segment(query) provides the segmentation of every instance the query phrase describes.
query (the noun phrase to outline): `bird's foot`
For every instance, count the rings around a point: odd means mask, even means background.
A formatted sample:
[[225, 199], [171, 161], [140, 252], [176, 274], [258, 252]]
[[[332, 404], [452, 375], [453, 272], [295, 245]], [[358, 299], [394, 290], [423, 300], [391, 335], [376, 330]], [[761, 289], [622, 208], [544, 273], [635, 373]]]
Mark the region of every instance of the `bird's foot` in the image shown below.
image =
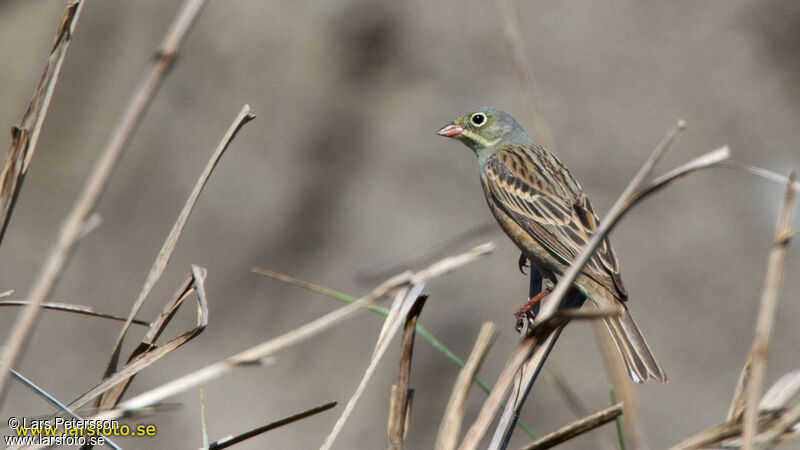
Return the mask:
[[535, 296], [531, 298], [515, 312], [516, 323], [515, 328], [517, 332], [520, 332], [524, 327], [527, 321], [532, 321], [535, 319], [535, 315], [532, 311], [533, 306], [552, 292], [550, 290], [544, 289]]
[[519, 270], [521, 271], [523, 275], [526, 275], [525, 270], [526, 267], [530, 267], [529, 263], [528, 265], [528, 260], [524, 253], [521, 253], [518, 262]]

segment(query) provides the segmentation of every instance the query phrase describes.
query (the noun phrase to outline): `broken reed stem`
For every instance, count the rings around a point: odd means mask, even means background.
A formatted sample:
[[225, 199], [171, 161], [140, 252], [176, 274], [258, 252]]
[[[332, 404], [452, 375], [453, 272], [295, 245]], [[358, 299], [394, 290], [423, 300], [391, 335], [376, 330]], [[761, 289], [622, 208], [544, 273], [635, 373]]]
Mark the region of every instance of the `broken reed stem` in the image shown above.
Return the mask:
[[9, 371], [17, 365], [22, 355], [28, 337], [33, 330], [43, 302], [51, 293], [79, 241], [87, 221], [108, 184], [109, 180], [143, 115], [176, 58], [177, 53], [207, 0], [186, 0], [177, 15], [139, 84], [134, 91], [95, 164], [80, 195], [62, 224], [57, 238], [32, 286], [28, 298], [31, 303], [19, 315], [7, 341], [0, 363], [0, 408], [4, 402], [7, 392]]
[[456, 447], [462, 423], [468, 395], [472, 384], [472, 380], [480, 367], [488, 350], [496, 337], [498, 328], [493, 322], [484, 322], [482, 326], [477, 339], [466, 363], [460, 371], [453, 388], [453, 391], [448, 402], [438, 434], [435, 446], [435, 450], [451, 450]]
[[601, 426], [615, 419], [623, 413], [623, 403], [621, 402], [610, 407], [606, 408], [562, 428], [539, 439], [527, 446], [523, 447], [523, 450], [541, 450], [548, 449]]
[[119, 356], [124, 338], [136, 316], [140, 312], [145, 300], [165, 270], [182, 231], [196, 203], [211, 174], [224, 153], [243, 126], [255, 118], [247, 104], [245, 104], [227, 130], [197, 181], [178, 217], [162, 246], [121, 330], [113, 347], [112, 353], [103, 377], [108, 377], [116, 370]]
[[55, 87], [78, 19], [84, 4], [83, 0], [69, 0], [63, 14], [44, 70], [30, 102], [19, 125], [12, 128], [12, 141], [8, 150], [0, 175], [0, 243], [3, 238], [24, 179], [35, 151], [43, 123], [49, 109]]
[[370, 362], [353, 394], [348, 402], [339, 418], [321, 446], [320, 450], [329, 450], [332, 446], [346, 423], [360, 398], [386, 350], [390, 341], [399, 329], [403, 318], [407, 317], [409, 311], [419, 300], [420, 295], [424, 287], [424, 282], [400, 289], [397, 293], [389, 314], [385, 320], [374, 349]]
[[748, 355], [748, 360], [752, 361], [749, 379], [745, 388], [747, 404], [744, 414], [743, 448], [749, 450], [754, 448], [757, 431], [758, 412], [757, 407], [761, 389], [766, 370], [769, 340], [774, 322], [776, 313], [778, 295], [784, 272], [784, 266], [788, 252], [791, 233], [794, 201], [794, 193], [793, 184], [797, 173], [793, 171], [788, 180], [786, 191], [778, 218], [773, 242], [768, 262], [764, 288], [762, 292], [759, 312], [757, 321], [754, 341]]
[[397, 381], [391, 388], [388, 426], [387, 429], [389, 449], [401, 449], [406, 434], [410, 416], [411, 405], [414, 391], [409, 388], [409, 383], [416, 326], [428, 295], [423, 295], [418, 298], [406, 317], [401, 345], [401, 353]]

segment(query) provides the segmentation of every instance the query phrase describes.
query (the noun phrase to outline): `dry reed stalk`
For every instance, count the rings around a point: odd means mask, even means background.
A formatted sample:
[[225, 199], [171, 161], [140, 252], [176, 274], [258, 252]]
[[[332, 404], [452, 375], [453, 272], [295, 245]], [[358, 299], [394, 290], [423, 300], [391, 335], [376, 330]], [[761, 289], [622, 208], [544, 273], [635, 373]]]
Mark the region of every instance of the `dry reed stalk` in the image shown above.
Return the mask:
[[[123, 340], [134, 318], [140, 311], [148, 295], [165, 270], [183, 229], [196, 203], [211, 174], [224, 153], [243, 126], [255, 118], [248, 105], [244, 105], [226, 132], [197, 181], [178, 217], [161, 248], [122, 329], [121, 329], [113, 348], [112, 354], [103, 377], [109, 377], [116, 369]], [[108, 409], [116, 405], [116, 400], [104, 400], [101, 409]]]
[[68, 0], [63, 14], [44, 70], [30, 102], [19, 125], [12, 128], [12, 140], [0, 173], [0, 243], [3, 238], [24, 179], [35, 151], [42, 126], [50, 105], [55, 87], [78, 19], [84, 4], [82, 0]]
[[[477, 417], [467, 432], [458, 450], [472, 450], [478, 447], [488, 428], [493, 419], [496, 412], [502, 401], [502, 398], [514, 380], [516, 374], [524, 362], [529, 359], [536, 347], [538, 335], [530, 335], [522, 340], [507, 362], [490, 394], [484, 403]], [[538, 348], [544, 348], [542, 345]]]
[[30, 303], [19, 315], [7, 340], [0, 363], [0, 408], [4, 402], [7, 392], [9, 371], [17, 365], [23, 353], [27, 338], [32, 332], [40, 312], [41, 305], [51, 293], [86, 228], [86, 224], [106, 187], [114, 170], [143, 115], [175, 59], [178, 51], [207, 0], [186, 0], [169, 29], [165, 38], [120, 117], [86, 181], [81, 193], [62, 224], [57, 238], [32, 286], [28, 299]]
[[[745, 369], [750, 365], [749, 376], [743, 376], [746, 386], [742, 389], [745, 393], [747, 400], [744, 418], [743, 448], [749, 450], [755, 448], [755, 442], [757, 430], [757, 405], [766, 369], [769, 340], [774, 323], [776, 312], [778, 295], [782, 281], [792, 230], [792, 222], [795, 192], [793, 188], [796, 172], [793, 171], [789, 178], [778, 218], [772, 247], [769, 257], [764, 287], [762, 293], [754, 341], [748, 355], [748, 359], [753, 364], [746, 364]], [[781, 434], [783, 430], [779, 430], [775, 437]]]
[[336, 406], [338, 402], [330, 402], [319, 406], [268, 424], [253, 429], [235, 436], [229, 436], [214, 442], [209, 445], [207, 450], [221, 450], [266, 432], [312, 416], [330, 409]]
[[525, 446], [522, 450], [542, 450], [551, 448], [612, 421], [623, 413], [623, 403], [621, 402], [599, 411], [582, 419], [565, 426], [554, 432], [540, 438], [529, 445]]
[[397, 382], [392, 386], [390, 396], [389, 418], [387, 427], [388, 441], [388, 448], [398, 450], [402, 448], [405, 437], [407, 433], [414, 390], [409, 388], [409, 384], [416, 325], [428, 295], [423, 295], [417, 298], [416, 302], [406, 316], [403, 332]]
[[140, 394], [121, 403], [115, 409], [97, 414], [91, 419], [117, 419], [144, 408], [149, 407], [167, 398], [218, 378], [237, 368], [258, 365], [278, 351], [301, 342], [334, 326], [362, 311], [378, 299], [403, 287], [424, 282], [447, 273], [489, 254], [495, 248], [493, 243], [485, 243], [462, 253], [442, 259], [415, 273], [407, 272], [398, 275], [386, 281], [356, 302], [343, 307], [291, 331], [243, 351], [237, 354], [187, 374], [165, 384]]
[[467, 398], [471, 387], [473, 378], [480, 367], [488, 350], [497, 334], [497, 325], [491, 322], [484, 322], [468, 359], [466, 363], [459, 373], [455, 383], [442, 420], [435, 445], [435, 450], [453, 450], [457, 444], [465, 410]]

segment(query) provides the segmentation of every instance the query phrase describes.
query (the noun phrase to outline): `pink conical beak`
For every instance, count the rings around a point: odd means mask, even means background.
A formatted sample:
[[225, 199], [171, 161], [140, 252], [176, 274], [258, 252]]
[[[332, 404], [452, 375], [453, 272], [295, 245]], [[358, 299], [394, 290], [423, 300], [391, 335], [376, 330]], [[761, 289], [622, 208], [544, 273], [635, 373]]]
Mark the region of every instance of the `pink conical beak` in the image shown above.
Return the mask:
[[450, 123], [440, 129], [436, 134], [447, 137], [455, 137], [461, 134], [464, 130], [464, 128], [454, 123]]

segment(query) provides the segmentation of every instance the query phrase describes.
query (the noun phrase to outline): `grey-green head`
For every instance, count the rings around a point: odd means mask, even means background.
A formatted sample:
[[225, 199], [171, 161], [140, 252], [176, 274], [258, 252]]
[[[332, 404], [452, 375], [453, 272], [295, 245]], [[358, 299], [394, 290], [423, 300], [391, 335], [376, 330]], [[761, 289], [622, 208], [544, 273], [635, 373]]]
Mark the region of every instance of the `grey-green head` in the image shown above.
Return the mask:
[[440, 129], [437, 134], [444, 136], [458, 139], [474, 151], [478, 157], [487, 156], [500, 147], [507, 144], [533, 144], [533, 142], [514, 118], [505, 112], [494, 107], [476, 107], [457, 117], [454, 121]]

